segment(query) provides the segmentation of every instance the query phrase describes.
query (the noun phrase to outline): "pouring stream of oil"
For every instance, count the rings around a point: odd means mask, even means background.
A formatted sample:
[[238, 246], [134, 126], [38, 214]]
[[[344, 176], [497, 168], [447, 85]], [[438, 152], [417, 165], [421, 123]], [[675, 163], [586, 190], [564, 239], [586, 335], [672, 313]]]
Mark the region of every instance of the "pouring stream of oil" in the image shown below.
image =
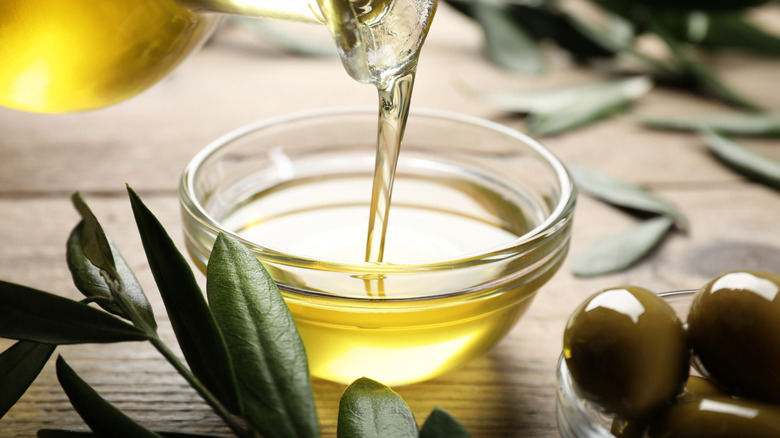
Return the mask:
[[[360, 82], [374, 84], [378, 90], [379, 100], [379, 116], [377, 134], [377, 149], [366, 243], [365, 262], [380, 263], [383, 259], [394, 177], [410, 107], [410, 102], [419, 55], [436, 8], [436, 0], [391, 0], [352, 2], [345, 0], [319, 0], [320, 7], [337, 44], [344, 67], [353, 78]], [[369, 296], [384, 296], [383, 282], [381, 278], [366, 279], [366, 291]]]

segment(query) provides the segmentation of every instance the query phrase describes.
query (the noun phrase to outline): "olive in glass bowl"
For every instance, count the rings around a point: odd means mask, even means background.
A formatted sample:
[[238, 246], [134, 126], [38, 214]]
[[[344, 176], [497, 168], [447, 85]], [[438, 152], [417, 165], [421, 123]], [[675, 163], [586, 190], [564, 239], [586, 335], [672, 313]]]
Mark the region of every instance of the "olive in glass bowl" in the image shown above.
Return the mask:
[[[720, 275], [696, 291], [667, 292], [633, 304], [633, 314], [640, 315], [645, 311], [655, 319], [673, 309], [683, 325], [691, 359], [690, 375], [679, 392], [659, 405], [647, 402], [651, 395], [660, 393], [658, 388], [679, 384], [678, 377], [668, 378], [668, 370], [678, 366], [678, 358], [670, 364], [659, 365], [652, 359], [647, 359], [660, 370], [655, 374], [620, 355], [608, 354], [574, 357], [578, 354], [572, 348], [572, 338], [591, 343], [584, 351], [599, 350], [598, 344], [610, 339], [648, 343], [624, 347], [627, 355], [653, 354], [658, 343], [669, 342], [662, 317], [660, 327], [616, 323], [609, 310], [625, 313], [631, 308], [629, 296], [623, 294], [622, 300], [606, 300], [614, 288], [597, 293], [582, 304], [571, 317], [564, 338], [564, 350], [559, 362], [557, 412], [559, 430], [563, 438], [607, 438], [611, 437], [638, 438], [714, 438], [723, 437], [780, 438], [780, 404], [774, 397], [778, 395], [775, 384], [780, 368], [780, 298], [780, 276], [755, 271], [735, 271]], [[625, 383], [621, 386], [600, 385], [589, 370], [594, 367], [598, 370], [611, 369], [617, 381], [632, 375], [643, 381]], [[631, 291], [638, 299], [647, 294], [642, 288], [616, 288]], [[586, 318], [585, 314], [595, 309], [605, 314], [600, 318]], [[626, 363], [633, 364], [624, 371], [618, 368]], [[615, 401], [625, 402], [631, 406], [615, 405]], [[670, 346], [678, 348], [675, 340]]]

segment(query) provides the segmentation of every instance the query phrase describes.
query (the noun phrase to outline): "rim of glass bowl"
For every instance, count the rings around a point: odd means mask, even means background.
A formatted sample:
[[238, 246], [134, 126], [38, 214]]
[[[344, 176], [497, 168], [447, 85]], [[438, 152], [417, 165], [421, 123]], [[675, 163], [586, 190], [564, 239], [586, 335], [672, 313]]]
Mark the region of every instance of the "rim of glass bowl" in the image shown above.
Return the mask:
[[[564, 437], [570, 437], [569, 432], [573, 432], [577, 438], [614, 438], [613, 434], [601, 422], [596, 421], [601, 415], [593, 404], [578, 396], [562, 353], [558, 358], [557, 375], [557, 389], [556, 414], [559, 430]], [[658, 294], [673, 306], [682, 300], [691, 300], [695, 294], [697, 290], [680, 290], [676, 291], [663, 292]], [[608, 418], [604, 415], [603, 419]]]
[[[576, 198], [576, 189], [572, 179], [562, 162], [547, 148], [527, 135], [503, 125], [480, 118], [438, 110], [424, 109], [412, 109], [410, 115], [468, 124], [493, 131], [518, 140], [526, 145], [552, 168], [560, 188], [560, 197], [554, 208], [540, 224], [520, 237], [504, 244], [459, 257], [412, 264], [394, 263], [373, 263], [360, 261], [348, 262], [316, 259], [317, 268], [326, 271], [342, 270], [346, 265], [355, 274], [387, 274], [400, 272], [419, 272], [455, 269], [466, 261], [482, 260], [486, 263], [501, 260], [517, 252], [513, 250], [521, 245], [531, 249], [540, 246], [565, 228], [573, 210]], [[240, 127], [219, 137], [198, 152], [185, 167], [180, 180], [179, 194], [181, 203], [188, 215], [211, 233], [225, 232], [246, 245], [255, 253], [281, 264], [306, 266], [314, 263], [310, 258], [265, 247], [220, 226], [218, 221], [208, 214], [194, 193], [195, 179], [202, 164], [214, 155], [225, 145], [248, 134], [268, 127], [282, 125], [288, 122], [328, 116], [357, 115], [376, 115], [376, 108], [361, 106], [346, 106], [302, 111], [260, 120]], [[439, 298], [454, 295], [450, 293], [414, 298], [384, 298], [388, 301], [402, 301]], [[295, 288], [302, 293], [315, 296], [322, 294]], [[467, 294], [469, 289], [463, 289], [456, 294]], [[349, 300], [353, 297], [341, 297]]]

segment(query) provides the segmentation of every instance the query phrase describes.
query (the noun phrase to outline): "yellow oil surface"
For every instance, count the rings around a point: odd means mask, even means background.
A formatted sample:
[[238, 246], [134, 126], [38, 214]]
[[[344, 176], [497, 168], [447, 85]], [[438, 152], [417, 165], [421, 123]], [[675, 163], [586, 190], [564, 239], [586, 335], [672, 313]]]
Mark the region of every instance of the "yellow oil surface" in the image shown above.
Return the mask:
[[507, 289], [482, 300], [454, 299], [442, 307], [415, 308], [413, 303], [392, 310], [378, 302], [361, 307], [342, 308], [338, 301], [286, 299], [306, 348], [312, 376], [347, 384], [364, 375], [389, 385], [402, 385], [433, 378], [458, 368], [492, 348], [515, 324], [528, 308], [534, 295], [533, 290], [521, 287], [516, 289]]
[[508, 244], [531, 229], [535, 222], [519, 207], [491, 190], [451, 180], [419, 177], [398, 179], [397, 196], [390, 220], [385, 264], [362, 264], [368, 200], [357, 201], [344, 193], [364, 193], [371, 184], [370, 177], [337, 177], [308, 180], [261, 192], [262, 196], [246, 196], [247, 201], [223, 218], [224, 226], [265, 247], [278, 248], [319, 262], [297, 264], [263, 260], [269, 272], [279, 284], [305, 344], [312, 375], [347, 384], [364, 375], [390, 385], [414, 383], [451, 371], [490, 349], [509, 331], [530, 305], [536, 291], [556, 270], [561, 260], [551, 260], [544, 269], [526, 272], [520, 267], [528, 262], [524, 257], [498, 257], [495, 262], [468, 255], [484, 249]]

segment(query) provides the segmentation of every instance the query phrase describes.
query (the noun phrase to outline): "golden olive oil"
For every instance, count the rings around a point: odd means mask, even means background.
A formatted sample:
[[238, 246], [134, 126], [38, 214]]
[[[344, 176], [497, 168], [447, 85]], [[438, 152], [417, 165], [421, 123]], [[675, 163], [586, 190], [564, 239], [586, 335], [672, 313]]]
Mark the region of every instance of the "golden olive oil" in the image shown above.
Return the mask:
[[[358, 173], [328, 175], [289, 181], [254, 194], [244, 194], [245, 201], [231, 209], [220, 221], [225, 227], [264, 247], [308, 258], [349, 264], [362, 261], [365, 248], [364, 230], [370, 213], [369, 194], [373, 186], [372, 175]], [[430, 263], [437, 260], [456, 259], [509, 243], [529, 231], [534, 224], [521, 209], [499, 194], [466, 181], [423, 175], [404, 175], [394, 186], [399, 199], [393, 205], [393, 221], [388, 224], [384, 263], [407, 265]], [[413, 290], [395, 290], [389, 298], [423, 297], [430, 294], [412, 285]], [[363, 293], [345, 290], [338, 295], [365, 298]], [[339, 289], [317, 288], [334, 294]]]
[[439, 375], [483, 353], [500, 339], [526, 310], [538, 285], [546, 281], [555, 269], [532, 275], [513, 276], [517, 263], [527, 263], [507, 256], [506, 261], [485, 265], [483, 259], [469, 255], [512, 242], [538, 224], [537, 215], [522, 210], [515, 200], [472, 181], [465, 170], [463, 175], [440, 176], [399, 174], [394, 184], [393, 220], [388, 223], [383, 263], [360, 263], [365, 249], [364, 231], [370, 210], [370, 195], [374, 177], [369, 173], [344, 173], [293, 180], [253, 193], [242, 194], [243, 201], [218, 220], [227, 228], [262, 246], [321, 264], [316, 269], [264, 260], [267, 269], [280, 285], [303, 338], [313, 376], [346, 383], [365, 375], [388, 384], [405, 384]]
[[368, 224], [368, 232], [366, 241], [365, 262], [382, 262], [384, 258], [384, 251], [391, 199], [394, 183], [395, 172], [401, 148], [402, 141], [408, 116], [411, 93], [414, 82], [414, 71], [395, 78], [386, 86], [378, 86], [380, 103], [377, 139], [377, 153], [375, 164]]
[[30, 111], [55, 113], [88, 110], [107, 106], [129, 98], [147, 88], [166, 75], [203, 41], [215, 24], [217, 15], [199, 15], [182, 7], [176, 0], [61, 0], [2, 0], [0, 6], [0, 105]]

